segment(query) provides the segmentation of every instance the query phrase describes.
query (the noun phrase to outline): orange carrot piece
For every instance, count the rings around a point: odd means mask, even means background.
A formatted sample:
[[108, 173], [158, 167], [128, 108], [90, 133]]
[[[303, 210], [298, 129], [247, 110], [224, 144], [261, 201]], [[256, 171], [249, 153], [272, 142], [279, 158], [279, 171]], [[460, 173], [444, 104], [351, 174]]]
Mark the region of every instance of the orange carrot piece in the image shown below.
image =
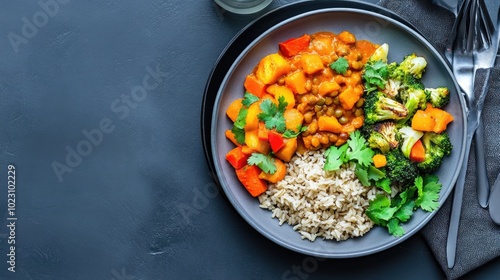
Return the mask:
[[251, 148], [246, 145], [242, 145], [241, 148], [242, 148], [242, 152], [250, 156], [251, 154], [255, 152], [255, 151], [251, 149]]
[[243, 166], [247, 165], [247, 161], [249, 157], [249, 155], [244, 153], [243, 154], [242, 147], [236, 147], [228, 152], [225, 157], [228, 162], [236, 169], [242, 168]]
[[252, 150], [263, 154], [267, 154], [270, 152], [271, 148], [269, 143], [267, 140], [265, 141], [260, 140], [258, 136], [258, 129], [247, 131], [245, 133], [245, 142], [248, 147]]
[[296, 94], [303, 94], [307, 92], [306, 86], [307, 79], [304, 73], [304, 72], [299, 70], [291, 73], [286, 76], [284, 80], [285, 80], [285, 85], [289, 88]]
[[320, 116], [318, 119], [318, 129], [321, 131], [327, 131], [335, 133], [339, 133], [342, 132], [342, 126], [335, 117], [331, 116]]
[[275, 154], [276, 157], [286, 162], [289, 162], [297, 150], [297, 138], [287, 138], [289, 139], [284, 139], [285, 145], [278, 151]]
[[242, 102], [243, 98], [238, 98], [231, 103], [226, 110], [226, 114], [232, 121], [233, 123], [236, 120], [240, 110], [243, 106]]
[[437, 108], [432, 108], [432, 113], [434, 117], [435, 123], [433, 131], [437, 133], [440, 133], [446, 130], [448, 124], [454, 120], [453, 116], [451, 114], [444, 110]]
[[257, 100], [257, 102], [251, 104], [248, 110], [246, 118], [246, 121], [244, 129], [246, 131], [253, 130], [257, 130], [259, 125], [259, 121], [258, 116], [261, 112], [260, 106], [261, 102]]
[[323, 82], [319, 85], [318, 90], [319, 95], [324, 96], [333, 92], [338, 91], [341, 89], [340, 85], [334, 81], [326, 81], [324, 82]]
[[313, 74], [324, 69], [323, 61], [322, 60], [320, 55], [318, 54], [302, 54], [301, 57], [301, 63], [303, 71], [308, 74]]
[[255, 72], [256, 77], [261, 81], [266, 84], [272, 84], [276, 82], [281, 76], [286, 74], [292, 69], [289, 63], [284, 57], [277, 53], [273, 53], [275, 54], [270, 54], [261, 59], [259, 63]]
[[298, 127], [302, 125], [303, 124], [304, 116], [301, 112], [294, 108], [290, 108], [292, 109], [286, 109], [284, 113], [284, 114], [286, 129], [292, 130], [296, 132], [298, 131]]
[[352, 44], [356, 42], [356, 40], [355, 36], [351, 33], [347, 31], [343, 31], [339, 34], [338, 34], [337, 38], [344, 43], [348, 44]]
[[268, 139], [269, 129], [266, 128], [264, 122], [259, 122], [258, 127], [258, 136], [259, 140], [263, 141], [267, 141]]
[[285, 86], [280, 86], [276, 84], [273, 84], [267, 88], [267, 92], [274, 96], [274, 100], [279, 100], [280, 97], [283, 97], [285, 102], [287, 103], [287, 108], [291, 108], [295, 107], [295, 95], [294, 95], [292, 90]]
[[423, 145], [422, 141], [419, 139], [413, 146], [410, 152], [410, 160], [414, 162], [420, 162], [424, 161], [425, 157], [425, 148]]
[[375, 167], [378, 168], [380, 168], [386, 166], [387, 163], [386, 156], [382, 154], [375, 154], [372, 159]]
[[253, 74], [248, 74], [244, 82], [244, 88], [249, 92], [254, 95], [255, 95], [260, 98], [266, 93], [266, 84], [265, 84], [261, 81]]
[[259, 178], [259, 174], [261, 173], [261, 169], [256, 166], [245, 165], [245, 166], [239, 169], [236, 169], [236, 174], [238, 179], [252, 196], [255, 197], [259, 196], [267, 190], [267, 184], [264, 180]]
[[356, 90], [355, 88], [351, 87], [347, 87], [346, 89], [339, 94], [339, 100], [342, 106], [345, 110], [351, 110], [361, 97], [364, 91], [360, 90]]
[[304, 49], [309, 46], [310, 40], [310, 35], [306, 34], [302, 35], [304, 36], [289, 39], [283, 42], [279, 43], [279, 47], [280, 51], [284, 56], [289, 57], [293, 56], [297, 54]]
[[412, 119], [411, 127], [415, 130], [428, 132], [434, 130], [435, 122], [434, 116], [433, 115], [430, 111], [426, 109], [425, 111], [421, 110], [417, 110]]
[[280, 181], [285, 178], [286, 172], [286, 165], [279, 159], [274, 158], [276, 168], [276, 172], [272, 174], [267, 173], [263, 171], [259, 174], [259, 178], [267, 181], [272, 183], [276, 183]]
[[234, 134], [231, 130], [230, 131], [229, 129], [225, 131], [225, 135], [227, 139], [228, 138], [231, 142], [237, 146], [241, 146], [241, 144], [237, 142], [237, 141]]

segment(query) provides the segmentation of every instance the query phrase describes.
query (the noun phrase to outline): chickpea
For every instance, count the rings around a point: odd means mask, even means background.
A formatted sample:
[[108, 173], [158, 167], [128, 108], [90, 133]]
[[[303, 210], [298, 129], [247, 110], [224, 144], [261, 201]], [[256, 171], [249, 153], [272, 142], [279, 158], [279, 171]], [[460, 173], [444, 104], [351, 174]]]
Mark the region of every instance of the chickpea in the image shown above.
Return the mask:
[[348, 123], [349, 119], [344, 116], [343, 116], [339, 118], [338, 121], [340, 124], [344, 125]]
[[308, 150], [311, 146], [311, 136], [305, 136], [307, 137], [303, 137], [302, 140], [304, 144], [304, 145]]
[[337, 105], [341, 104], [340, 103], [338, 96], [335, 96], [333, 100], [333, 103]]
[[329, 139], [330, 143], [336, 143], [338, 141], [338, 137], [337, 134], [330, 134]]
[[342, 117], [344, 113], [342, 109], [338, 108], [336, 110], [335, 108], [334, 115], [337, 119], [338, 118]]
[[307, 98], [308, 98], [307, 104], [308, 103], [310, 105], [315, 105], [316, 101], [317, 101], [317, 97], [311, 94], [309, 94]]
[[333, 103], [333, 99], [330, 97], [326, 97], [325, 100], [325, 104], [327, 105], [331, 105]]
[[315, 120], [313, 121], [308, 125], [307, 132], [309, 132], [309, 134], [315, 134], [317, 132], [318, 126], [317, 122]]
[[340, 139], [338, 140], [342, 140], [346, 141], [349, 137], [349, 134], [345, 132], [341, 132], [339, 136]]
[[309, 111], [310, 112], [306, 112], [304, 115], [304, 122], [307, 124], [311, 123], [313, 118], [313, 113]]
[[349, 46], [345, 45], [338, 45], [337, 50], [337, 54], [341, 56], [345, 56], [349, 54], [350, 51]]
[[311, 91], [313, 94], [318, 94], [318, 86], [317, 85], [313, 85]]
[[363, 67], [364, 66], [362, 62], [358, 61], [354, 61], [351, 63], [351, 67], [355, 70], [361, 70]]
[[364, 112], [362, 109], [359, 108], [355, 110], [355, 116], [358, 117], [363, 116]]
[[322, 135], [320, 139], [320, 143], [324, 145], [327, 145], [329, 142], [329, 137], [326, 135]]
[[306, 108], [307, 104], [303, 103], [301, 103], [297, 105], [297, 109], [299, 112], [304, 114], [307, 110]]
[[312, 83], [310, 79], [307, 79], [305, 83], [305, 88], [307, 91], [311, 91], [312, 85]]
[[326, 111], [326, 115], [329, 116], [333, 116], [334, 114], [334, 108], [332, 107], [328, 107]]
[[364, 100], [365, 102], [364, 98], [360, 98], [356, 103], [355, 105], [357, 108], [361, 108], [364, 104]]
[[319, 137], [313, 136], [311, 140], [311, 143], [313, 147], [318, 147], [320, 144], [320, 140], [317, 138]]

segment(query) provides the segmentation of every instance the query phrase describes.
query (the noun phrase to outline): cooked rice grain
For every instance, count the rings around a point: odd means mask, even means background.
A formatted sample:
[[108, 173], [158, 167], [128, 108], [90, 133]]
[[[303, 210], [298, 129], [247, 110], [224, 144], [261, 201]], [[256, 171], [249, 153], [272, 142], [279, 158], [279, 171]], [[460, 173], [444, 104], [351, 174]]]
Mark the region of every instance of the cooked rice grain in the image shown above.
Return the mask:
[[374, 198], [377, 192], [375, 188], [368, 188], [361, 185], [354, 172], [354, 164], [336, 171], [327, 172], [323, 170], [324, 160], [324, 150], [310, 151], [303, 155], [295, 155], [287, 166], [287, 174], [284, 179], [276, 184], [270, 184], [268, 190], [263, 194], [259, 198], [261, 208], [269, 209], [272, 213], [272, 217], [278, 219], [280, 225], [287, 223], [300, 233], [303, 239], [314, 241], [318, 236], [326, 239], [345, 240], [349, 238], [361, 236], [367, 232], [373, 227], [373, 223], [364, 213], [370, 200]]

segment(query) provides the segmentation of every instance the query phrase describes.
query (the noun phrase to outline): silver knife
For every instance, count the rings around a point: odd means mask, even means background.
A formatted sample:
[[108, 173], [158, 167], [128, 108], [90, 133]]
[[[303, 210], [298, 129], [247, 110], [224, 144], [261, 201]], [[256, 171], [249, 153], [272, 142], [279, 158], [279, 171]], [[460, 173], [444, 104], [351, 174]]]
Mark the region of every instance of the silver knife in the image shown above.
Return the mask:
[[[479, 123], [475, 135], [475, 143], [477, 184], [477, 193], [479, 204], [485, 209], [488, 205], [488, 199], [490, 188], [486, 170], [484, 150], [484, 134], [481, 116], [479, 116]], [[491, 69], [495, 64], [495, 59], [498, 51], [499, 39], [500, 13], [497, 17], [497, 24], [489, 28], [493, 28], [493, 34], [487, 34], [491, 36], [491, 44], [488, 49], [480, 52], [474, 52], [475, 73], [478, 69], [486, 69], [486, 75], [481, 94], [485, 94], [489, 88], [489, 80]], [[478, 24], [488, 25], [489, 24], [493, 25], [490, 16], [484, 3], [484, 1], [478, 1], [479, 4], [478, 9], [482, 16], [483, 21]]]

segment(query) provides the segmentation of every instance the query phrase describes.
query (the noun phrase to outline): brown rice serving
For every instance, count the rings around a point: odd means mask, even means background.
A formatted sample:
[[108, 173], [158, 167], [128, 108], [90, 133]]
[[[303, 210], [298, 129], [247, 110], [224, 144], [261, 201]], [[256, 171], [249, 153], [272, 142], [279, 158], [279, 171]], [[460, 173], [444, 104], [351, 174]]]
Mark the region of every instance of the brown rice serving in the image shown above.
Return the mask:
[[365, 210], [368, 206], [370, 200], [374, 199], [377, 192], [376, 188], [364, 187], [357, 178], [354, 172], [354, 164], [343, 167], [336, 171], [324, 171], [324, 150], [309, 151], [302, 155], [295, 155], [287, 165], [287, 173], [284, 179], [275, 184], [270, 184], [268, 190], [259, 197], [260, 207], [272, 211], [272, 217], [278, 219], [280, 225], [286, 222], [302, 235], [302, 239], [313, 241], [318, 237], [326, 239], [345, 240], [349, 238], [362, 236], [372, 228], [374, 224], [365, 214]]

